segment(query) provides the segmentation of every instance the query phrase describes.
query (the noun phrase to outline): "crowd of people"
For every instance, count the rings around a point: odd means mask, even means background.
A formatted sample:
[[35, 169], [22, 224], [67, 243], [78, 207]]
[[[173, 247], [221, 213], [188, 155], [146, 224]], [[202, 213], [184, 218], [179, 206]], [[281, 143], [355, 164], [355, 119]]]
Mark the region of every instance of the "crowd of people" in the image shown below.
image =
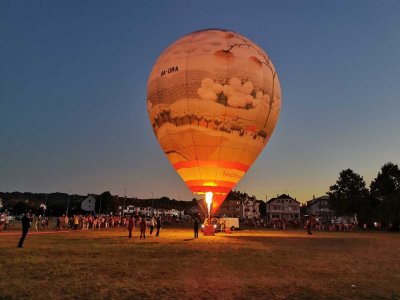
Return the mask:
[[[71, 230], [89, 230], [113, 228], [126, 228], [128, 232], [128, 237], [132, 239], [132, 233], [135, 228], [138, 228], [140, 232], [140, 239], [146, 239], [147, 228], [151, 236], [156, 229], [155, 236], [159, 236], [161, 227], [164, 222], [168, 224], [175, 223], [183, 223], [188, 221], [181, 218], [167, 217], [162, 221], [161, 216], [152, 216], [128, 215], [122, 216], [114, 215], [90, 215], [72, 215], [74, 216], [63, 215], [55, 218], [55, 226], [53, 229], [60, 231]], [[357, 227], [357, 223], [344, 221], [338, 222], [323, 222], [313, 216], [308, 216], [303, 222], [304, 227], [307, 231], [308, 235], [312, 235], [312, 230], [347, 231], [351, 231]], [[278, 229], [284, 230], [288, 228], [293, 229], [299, 228], [302, 224], [302, 221], [298, 219], [275, 219], [267, 221], [263, 219], [255, 219], [249, 219], [241, 220], [243, 224], [250, 226]], [[25, 238], [28, 232], [29, 228], [33, 227], [37, 231], [49, 229], [50, 221], [54, 222], [51, 218], [40, 215], [35, 216], [25, 213], [21, 220], [22, 222], [22, 235], [18, 247], [22, 247]], [[221, 232], [225, 230], [231, 231], [228, 225], [224, 223], [224, 219], [212, 218], [210, 221], [218, 231], [218, 224]], [[189, 221], [193, 223], [194, 239], [198, 238], [199, 225], [201, 220], [195, 218]], [[5, 228], [8, 223], [6, 214], [0, 214], [0, 229]], [[206, 218], [203, 225], [208, 225], [208, 219]]]
[[[88, 230], [92, 229], [128, 227], [131, 215], [120, 216], [103, 214], [99, 215], [73, 215], [71, 216], [63, 215], [59, 217], [46, 217], [41, 215], [35, 216], [30, 216], [32, 229], [36, 231], [44, 231], [53, 229], [58, 230]], [[252, 219], [244, 219], [240, 222], [247, 226], [276, 229], [278, 230], [295, 229], [310, 226], [312, 230], [325, 231], [342, 231], [344, 232], [356, 230], [357, 226], [355, 222], [348, 221], [334, 222], [324, 222], [316, 218], [307, 218], [302, 221], [298, 219], [273, 219], [268, 221], [262, 218], [254, 218]], [[144, 217], [137, 215], [132, 215], [133, 228], [140, 228], [140, 223], [143, 218], [146, 228], [154, 228], [157, 221], [157, 217]], [[187, 220], [170, 216], [163, 216], [162, 222], [167, 225], [174, 224], [182, 224], [192, 220]], [[11, 227], [11, 218], [5, 213], [0, 213], [0, 231]]]
[[312, 216], [309, 216], [303, 220], [297, 219], [280, 219], [278, 218], [267, 221], [263, 219], [248, 219], [242, 220], [243, 224], [254, 227], [262, 227], [274, 229], [278, 230], [293, 229], [298, 229], [304, 227], [305, 229], [310, 228], [311, 230], [324, 231], [344, 231], [342, 232], [352, 231], [356, 229], [358, 225], [356, 222], [349, 220], [342, 220], [338, 222], [330, 220], [331, 221], [324, 221]]
[[4, 213], [0, 213], [0, 231], [5, 230], [10, 227], [11, 223], [11, 219], [9, 215], [7, 213], [3, 212]]
[[49, 226], [49, 218], [41, 215], [32, 218], [32, 223], [36, 231], [42, 230], [44, 231], [48, 230]]
[[91, 230], [95, 229], [120, 228], [150, 228], [151, 233], [155, 227], [159, 224], [161, 228], [161, 217], [148, 217], [136, 215], [117, 216], [107, 215], [75, 215], [71, 216], [63, 215], [56, 219], [55, 230]]
[[265, 223], [266, 225], [264, 226], [269, 228], [276, 229], [283, 229], [283, 230], [291, 228], [291, 229], [295, 229], [299, 228], [301, 223], [300, 220], [296, 219], [287, 220], [285, 219], [274, 219]]
[[[152, 235], [154, 230], [156, 230], [155, 236], [159, 237], [162, 224], [161, 216], [146, 217], [135, 215], [120, 216], [104, 215], [74, 215], [70, 217], [67, 214], [56, 218], [56, 225], [54, 229], [61, 231], [62, 230], [84, 230], [106, 228], [117, 228], [121, 227], [127, 229], [129, 233], [128, 237], [132, 239], [132, 232], [134, 228], [140, 228], [140, 239], [146, 239], [146, 231], [148, 227], [150, 230], [150, 235]], [[18, 244], [18, 248], [22, 248], [25, 239], [29, 230], [33, 225], [36, 231], [48, 229], [50, 218], [39, 215], [40, 216], [34, 216], [26, 212], [21, 219], [22, 225], [22, 235]]]

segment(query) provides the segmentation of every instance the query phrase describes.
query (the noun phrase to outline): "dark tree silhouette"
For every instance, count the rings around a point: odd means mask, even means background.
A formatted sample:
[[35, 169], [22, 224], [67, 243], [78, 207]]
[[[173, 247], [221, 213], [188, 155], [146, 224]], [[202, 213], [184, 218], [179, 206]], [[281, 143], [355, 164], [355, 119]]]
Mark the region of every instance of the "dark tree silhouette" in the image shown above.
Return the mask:
[[388, 162], [382, 166], [380, 171], [375, 179], [371, 182], [370, 187], [371, 195], [375, 197], [380, 200], [383, 200], [384, 197], [391, 195], [400, 190], [400, 171], [398, 165]]
[[371, 183], [370, 188], [372, 197], [379, 205], [380, 216], [383, 226], [387, 227], [393, 230], [398, 230], [400, 223], [400, 171], [398, 165], [388, 162], [382, 166], [380, 171], [377, 176]]
[[330, 199], [330, 205], [331, 209], [335, 211], [338, 216], [348, 215], [351, 216], [358, 213], [362, 212], [364, 207], [368, 201], [368, 197], [369, 193], [364, 180], [363, 177], [356, 173], [351, 169], [347, 169], [340, 172], [339, 178], [334, 185], [330, 187], [330, 192], [327, 193]]
[[96, 211], [102, 213], [109, 213], [114, 211], [114, 198], [109, 191], [106, 191], [99, 195], [98, 201], [96, 201]]

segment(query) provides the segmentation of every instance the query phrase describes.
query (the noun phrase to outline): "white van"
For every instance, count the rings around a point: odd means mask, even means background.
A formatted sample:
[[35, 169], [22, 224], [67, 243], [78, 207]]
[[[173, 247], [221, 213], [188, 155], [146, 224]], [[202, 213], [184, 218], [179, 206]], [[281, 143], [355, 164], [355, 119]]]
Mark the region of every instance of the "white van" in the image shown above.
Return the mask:
[[225, 223], [226, 228], [228, 228], [232, 230], [236, 230], [240, 229], [239, 226], [239, 218], [222, 217], [224, 218], [220, 218], [221, 221], [222, 219]]

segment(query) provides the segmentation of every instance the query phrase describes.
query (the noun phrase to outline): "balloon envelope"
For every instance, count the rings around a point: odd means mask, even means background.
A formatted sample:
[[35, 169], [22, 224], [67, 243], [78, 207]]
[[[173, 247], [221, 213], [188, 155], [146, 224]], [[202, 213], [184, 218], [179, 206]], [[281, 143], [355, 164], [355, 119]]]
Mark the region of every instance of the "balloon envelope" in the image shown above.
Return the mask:
[[155, 63], [148, 81], [147, 107], [151, 124], [162, 149], [176, 170], [193, 193], [200, 194], [210, 192], [214, 194], [212, 211], [215, 212], [231, 190], [247, 171], [270, 139], [279, 116], [281, 104], [281, 93], [279, 81], [273, 64], [264, 51], [253, 42], [238, 33], [227, 30], [215, 29], [208, 29], [191, 33], [179, 39], [163, 52]]

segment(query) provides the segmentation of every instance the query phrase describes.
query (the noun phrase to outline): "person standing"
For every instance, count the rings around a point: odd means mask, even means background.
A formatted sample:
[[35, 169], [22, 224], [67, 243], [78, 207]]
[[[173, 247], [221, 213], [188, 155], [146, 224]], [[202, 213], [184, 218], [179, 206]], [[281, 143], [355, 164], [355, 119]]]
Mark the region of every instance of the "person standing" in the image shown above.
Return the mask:
[[156, 223], [154, 216], [153, 216], [150, 221], [150, 235], [152, 235], [154, 228], [154, 227]]
[[159, 216], [156, 221], [157, 230], [156, 235], [158, 237], [160, 232], [161, 226], [161, 217]]
[[78, 215], [74, 215], [73, 218], [74, 230], [77, 230], [79, 223], [79, 219]]
[[4, 230], [6, 230], [10, 225], [10, 216], [7, 214], [5, 214], [5, 221]]
[[56, 228], [57, 230], [61, 230], [61, 217], [58, 217], [57, 219]]
[[198, 238], [198, 234], [199, 222], [197, 218], [195, 218], [194, 223], [194, 237], [195, 239]]
[[35, 216], [34, 218], [34, 222], [35, 230], [38, 231], [38, 221], [39, 223], [38, 217]]
[[6, 228], [6, 224], [5, 226], [6, 223], [5, 216], [6, 218], [5, 213], [1, 213], [3, 214], [0, 214], [0, 231], [3, 230], [7, 229]]
[[31, 226], [31, 222], [29, 218], [26, 213], [25, 213], [21, 220], [22, 224], [22, 235], [19, 242], [17, 247], [20, 248], [24, 247], [23, 246], [24, 241], [28, 233], [28, 231]]
[[312, 220], [312, 216], [311, 216], [307, 219], [306, 223], [307, 231], [308, 235], [312, 235], [311, 228], [312, 230], [312, 222], [313, 224]]
[[143, 236], [143, 239], [145, 239], [146, 228], [147, 226], [146, 221], [147, 220], [143, 217], [140, 222], [139, 224], [140, 230], [140, 240]]
[[132, 238], [132, 232], [134, 225], [134, 223], [133, 216], [130, 216], [128, 223], [127, 229], [128, 227], [129, 236], [127, 237]]
[[68, 215], [65, 215], [64, 218], [64, 230], [68, 230], [69, 224], [69, 220]]

